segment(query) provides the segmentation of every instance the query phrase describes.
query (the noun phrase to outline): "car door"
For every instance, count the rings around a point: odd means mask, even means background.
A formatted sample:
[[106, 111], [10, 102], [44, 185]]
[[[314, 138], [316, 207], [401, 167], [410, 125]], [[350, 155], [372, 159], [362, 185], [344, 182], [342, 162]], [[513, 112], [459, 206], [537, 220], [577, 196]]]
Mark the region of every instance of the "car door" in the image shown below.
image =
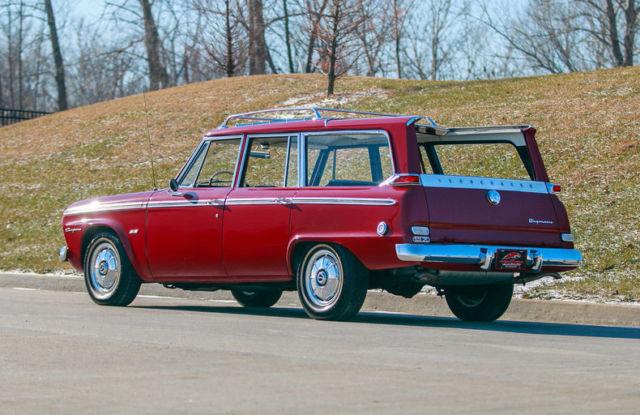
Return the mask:
[[241, 137], [226, 137], [221, 139], [205, 140], [179, 177], [179, 188], [176, 193], [166, 189], [153, 194], [148, 203], [147, 230], [147, 256], [152, 277], [159, 281], [191, 281], [206, 280], [223, 277], [225, 273], [222, 261], [222, 235], [224, 212], [224, 201], [234, 182], [241, 141]]
[[290, 232], [291, 201], [297, 191], [298, 181], [298, 135], [258, 135], [247, 137], [242, 173], [237, 186], [229, 194], [226, 200], [223, 235], [224, 245], [224, 263], [228, 275], [243, 280], [288, 279], [286, 256]]

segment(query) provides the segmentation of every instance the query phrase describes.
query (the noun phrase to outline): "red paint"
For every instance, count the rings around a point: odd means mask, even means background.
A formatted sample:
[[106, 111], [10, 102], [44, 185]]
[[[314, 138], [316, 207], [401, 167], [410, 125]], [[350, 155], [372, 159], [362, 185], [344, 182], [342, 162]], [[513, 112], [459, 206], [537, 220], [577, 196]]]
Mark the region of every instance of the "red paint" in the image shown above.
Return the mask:
[[190, 281], [225, 276], [225, 271], [222, 262], [222, 235], [224, 212], [223, 206], [199, 205], [197, 201], [218, 200], [223, 201], [229, 192], [229, 188], [202, 188], [188, 190], [181, 196], [173, 196], [170, 192], [162, 191], [154, 193], [149, 203], [178, 202], [194, 203], [194, 206], [164, 207], [152, 207], [148, 209], [145, 237], [146, 241], [146, 254], [150, 270], [155, 280], [170, 281]]
[[[106, 197], [75, 203], [68, 208], [73, 209], [95, 203], [142, 203], [143, 208], [66, 214], [62, 221], [63, 228], [79, 228], [74, 232], [63, 232], [70, 251], [70, 263], [78, 270], [82, 269], [81, 249], [88, 231], [98, 226], [112, 229], [120, 239], [135, 269], [144, 282], [181, 282], [194, 281], [220, 283], [290, 281], [293, 276], [293, 254], [298, 244], [308, 242], [326, 242], [344, 245], [370, 270], [382, 270], [416, 265], [397, 259], [395, 252], [395, 244], [412, 242], [411, 225], [430, 226], [432, 243], [504, 244], [512, 246], [573, 247], [572, 243], [560, 242], [560, 233], [570, 232], [566, 211], [556, 195], [501, 191], [502, 200], [499, 206], [489, 206], [485, 190], [419, 187], [420, 160], [414, 127], [405, 125], [410, 117], [385, 118], [279, 123], [213, 130], [205, 136], [243, 135], [243, 154], [248, 134], [308, 132], [364, 129], [386, 131], [390, 137], [396, 177], [393, 185], [362, 187], [239, 188], [237, 178], [233, 188], [212, 188], [186, 189], [184, 195], [174, 196], [167, 190]], [[240, 204], [244, 199], [286, 199], [292, 198], [367, 198], [392, 200], [394, 204], [369, 206], [342, 204], [267, 203], [263, 204]], [[535, 128], [523, 129], [536, 180], [548, 181], [548, 176], [535, 140]], [[226, 200], [226, 206], [209, 206], [195, 205], [199, 200]], [[439, 263], [422, 265], [443, 269], [470, 269], [474, 268]], [[382, 221], [388, 224], [388, 233], [382, 237], [376, 234], [377, 224]], [[178, 202], [194, 203], [193, 206], [159, 207], [159, 203]], [[528, 218], [550, 220], [551, 224], [530, 224]], [[556, 271], [550, 267], [542, 271]]]

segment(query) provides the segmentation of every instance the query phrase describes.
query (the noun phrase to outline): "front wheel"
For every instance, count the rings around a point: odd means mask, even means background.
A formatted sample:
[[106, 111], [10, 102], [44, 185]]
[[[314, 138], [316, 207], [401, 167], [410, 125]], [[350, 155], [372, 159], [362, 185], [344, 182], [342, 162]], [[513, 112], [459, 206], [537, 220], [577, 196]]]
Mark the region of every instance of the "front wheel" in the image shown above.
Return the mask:
[[296, 279], [299, 298], [307, 314], [312, 318], [326, 320], [348, 320], [355, 316], [363, 305], [366, 296], [368, 285], [368, 272], [351, 253], [342, 247], [325, 244], [317, 244], [308, 250], [297, 271]]
[[237, 302], [246, 307], [268, 308], [276, 304], [282, 295], [282, 290], [278, 289], [239, 289], [232, 289], [231, 292]]
[[498, 285], [493, 285], [454, 287], [449, 287], [445, 288], [445, 297], [450, 310], [460, 319], [464, 321], [489, 322], [497, 319], [502, 316], [510, 304], [513, 293], [513, 284], [500, 284]]
[[101, 305], [126, 306], [134, 300], [140, 288], [141, 282], [132, 266], [120, 241], [114, 234], [106, 232], [95, 236], [89, 244], [84, 261], [84, 278], [87, 291], [94, 302]]

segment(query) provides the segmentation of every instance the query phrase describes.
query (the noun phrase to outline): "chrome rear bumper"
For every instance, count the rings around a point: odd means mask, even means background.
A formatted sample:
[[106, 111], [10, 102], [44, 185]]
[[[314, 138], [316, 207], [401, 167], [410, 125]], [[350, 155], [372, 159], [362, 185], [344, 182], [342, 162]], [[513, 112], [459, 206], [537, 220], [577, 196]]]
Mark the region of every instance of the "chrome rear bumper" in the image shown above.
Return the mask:
[[60, 247], [58, 252], [59, 256], [59, 260], [62, 262], [66, 262], [68, 259], [68, 255], [69, 253], [67, 245]]
[[401, 260], [415, 262], [430, 262], [469, 265], [478, 265], [483, 270], [490, 270], [497, 250], [502, 249], [527, 250], [527, 261], [528, 271], [537, 272], [543, 267], [552, 267], [575, 268], [582, 262], [582, 255], [577, 249], [526, 247], [482, 245], [448, 244], [396, 244], [396, 256]]

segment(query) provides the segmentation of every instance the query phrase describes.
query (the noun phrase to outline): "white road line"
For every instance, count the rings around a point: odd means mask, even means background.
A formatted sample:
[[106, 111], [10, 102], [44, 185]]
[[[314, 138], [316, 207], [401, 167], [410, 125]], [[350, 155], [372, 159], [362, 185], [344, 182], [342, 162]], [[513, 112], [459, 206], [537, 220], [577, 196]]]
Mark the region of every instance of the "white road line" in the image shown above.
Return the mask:
[[35, 291], [39, 289], [34, 288], [18, 287], [13, 287], [14, 290], [27, 291]]

